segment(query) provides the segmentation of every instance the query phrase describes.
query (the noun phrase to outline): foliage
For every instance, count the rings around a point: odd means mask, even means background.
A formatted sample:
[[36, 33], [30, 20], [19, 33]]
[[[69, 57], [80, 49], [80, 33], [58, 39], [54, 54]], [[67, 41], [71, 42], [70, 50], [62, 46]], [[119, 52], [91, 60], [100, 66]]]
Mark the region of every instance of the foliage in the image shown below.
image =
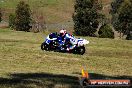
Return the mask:
[[129, 34], [128, 32], [126, 39], [128, 40], [132, 40], [132, 32], [130, 32]]
[[9, 17], [9, 26], [10, 28], [14, 28], [15, 24], [15, 14], [10, 14]]
[[98, 33], [100, 38], [114, 38], [114, 33], [111, 28], [108, 24], [104, 24], [106, 25], [103, 25], [100, 29]]
[[120, 24], [118, 17], [119, 17], [119, 9], [121, 5], [124, 1], [125, 0], [114, 0], [111, 4], [111, 8], [110, 12], [112, 15], [112, 23], [116, 31], [121, 32], [120, 28], [121, 30], [121, 26], [119, 26]]
[[114, 27], [118, 32], [123, 33], [123, 35], [129, 35], [132, 30], [132, 1], [130, 0], [117, 0], [115, 1], [111, 4], [112, 8], [111, 12], [112, 16], [112, 23]]
[[74, 5], [75, 11], [75, 13], [73, 15], [74, 26], [74, 30], [76, 35], [91, 36], [93, 36], [96, 31], [97, 28], [99, 24], [99, 20], [98, 19], [100, 18], [101, 14], [98, 13], [98, 10], [102, 9], [101, 4], [99, 4], [97, 0], [76, 0], [75, 7]]
[[112, 9], [110, 10], [111, 14], [114, 14], [118, 13], [118, 9], [120, 8], [122, 2], [124, 2], [124, 0], [114, 0], [111, 4]]
[[119, 22], [123, 25], [121, 26], [122, 28], [122, 32], [127, 35], [128, 38], [131, 31], [132, 33], [132, 1], [131, 0], [129, 1], [130, 0], [125, 0], [120, 9], [119, 20]]
[[26, 3], [24, 1], [20, 1], [18, 5], [17, 4], [16, 13], [15, 25], [15, 29], [19, 31], [30, 31], [28, 30], [32, 27], [31, 26], [30, 24], [32, 19], [31, 18], [31, 11], [28, 4], [24, 4]]

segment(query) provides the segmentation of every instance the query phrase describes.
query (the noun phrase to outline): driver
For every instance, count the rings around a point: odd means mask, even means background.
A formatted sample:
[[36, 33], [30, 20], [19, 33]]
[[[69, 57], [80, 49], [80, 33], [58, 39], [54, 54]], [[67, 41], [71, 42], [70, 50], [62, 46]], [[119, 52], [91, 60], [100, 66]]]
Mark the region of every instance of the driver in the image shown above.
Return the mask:
[[72, 50], [75, 46], [76, 41], [77, 42], [75, 38], [71, 35], [66, 32], [67, 31], [63, 29], [61, 30], [60, 31], [60, 37], [62, 38], [63, 44], [71, 43], [69, 44], [68, 45], [68, 46], [66, 50], [68, 51]]

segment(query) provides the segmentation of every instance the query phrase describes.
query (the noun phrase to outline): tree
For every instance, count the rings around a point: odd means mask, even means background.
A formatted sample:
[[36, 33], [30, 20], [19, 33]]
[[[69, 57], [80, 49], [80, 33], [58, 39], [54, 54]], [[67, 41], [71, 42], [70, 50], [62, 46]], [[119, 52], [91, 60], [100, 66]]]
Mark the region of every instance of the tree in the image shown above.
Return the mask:
[[29, 31], [29, 30], [31, 27], [30, 22], [31, 24], [32, 19], [31, 18], [31, 11], [28, 4], [24, 4], [26, 3], [24, 1], [20, 1], [19, 4], [18, 3], [15, 13], [16, 11], [15, 25], [15, 29], [19, 31]]
[[110, 12], [113, 16], [115, 14], [118, 13], [118, 11], [121, 5], [124, 1], [125, 0], [114, 0], [111, 4], [111, 8], [112, 8]]
[[2, 20], [2, 11], [0, 7], [0, 23]]
[[104, 25], [100, 27], [102, 28], [100, 28], [98, 33], [100, 38], [114, 38], [114, 33], [111, 28], [108, 24], [104, 24]]
[[112, 1], [111, 7], [112, 7], [111, 11], [112, 17], [112, 23], [116, 31], [118, 31], [120, 33], [120, 37], [121, 37], [121, 33], [123, 33], [123, 35], [127, 34], [125, 35], [130, 35], [130, 33], [132, 30], [132, 1], [130, 0], [117, 0], [113, 2]]
[[111, 4], [111, 8], [110, 12], [112, 16], [112, 21], [111, 19], [112, 23], [112, 24], [116, 31], [118, 31], [120, 34], [120, 38], [121, 36], [121, 29], [120, 31], [121, 27], [120, 25], [119, 27], [120, 23], [118, 18], [119, 16], [118, 12], [119, 14], [119, 9], [121, 5], [124, 1], [125, 0], [114, 0]]
[[73, 15], [74, 27], [74, 31], [76, 35], [90, 36], [94, 36], [94, 32], [95, 33], [97, 28], [99, 24], [99, 20], [98, 20], [101, 16], [101, 14], [97, 11], [99, 10], [103, 9], [102, 8], [101, 4], [98, 3], [98, 0], [76, 0], [74, 8], [75, 8], [75, 11]]
[[132, 40], [132, 32], [128, 33], [128, 34], [126, 38], [128, 40]]
[[14, 28], [15, 24], [15, 14], [10, 14], [9, 17], [9, 26], [10, 28]]
[[[128, 38], [129, 36], [132, 31], [132, 1], [130, 0], [125, 0], [123, 4], [121, 6], [119, 16], [118, 18], [121, 25], [121, 32], [125, 35], [126, 34]], [[130, 37], [131, 37], [131, 36], [130, 35]]]

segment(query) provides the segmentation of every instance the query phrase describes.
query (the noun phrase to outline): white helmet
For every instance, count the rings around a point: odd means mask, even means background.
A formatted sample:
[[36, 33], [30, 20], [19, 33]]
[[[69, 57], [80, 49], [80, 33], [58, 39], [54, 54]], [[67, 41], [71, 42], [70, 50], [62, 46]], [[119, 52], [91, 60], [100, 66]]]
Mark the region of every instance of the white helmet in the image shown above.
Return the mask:
[[60, 35], [63, 36], [66, 34], [66, 30], [62, 29], [61, 31], [60, 29]]
[[64, 30], [65, 33], [68, 33], [66, 32], [68, 31]]

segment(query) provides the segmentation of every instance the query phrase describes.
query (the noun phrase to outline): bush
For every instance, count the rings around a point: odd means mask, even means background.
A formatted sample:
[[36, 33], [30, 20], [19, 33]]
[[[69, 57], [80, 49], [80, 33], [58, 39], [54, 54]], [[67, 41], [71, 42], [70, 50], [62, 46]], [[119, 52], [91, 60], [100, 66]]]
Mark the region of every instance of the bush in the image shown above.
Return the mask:
[[[101, 6], [101, 4], [96, 0], [75, 0], [75, 6], [74, 4], [75, 11], [73, 15], [74, 27], [74, 32], [76, 35], [83, 36], [95, 36], [94, 33], [98, 30], [96, 30], [98, 27], [99, 23], [98, 19], [99, 21], [101, 14], [97, 11], [101, 9], [102, 9]], [[101, 8], [96, 8], [99, 7]]]
[[101, 28], [100, 28], [98, 33], [100, 38], [114, 38], [114, 33], [111, 28], [108, 24], [103, 25]]
[[15, 24], [15, 14], [10, 14], [9, 17], [9, 26], [10, 28], [14, 28]]
[[127, 35], [126, 39], [128, 40], [132, 40], [132, 32], [130, 31]]
[[123, 36], [120, 35], [120, 38], [124, 36], [125, 35], [129, 36], [127, 37], [128, 39], [130, 35], [131, 37], [130, 33], [127, 34], [128, 31], [132, 31], [132, 0], [113, 0], [112, 4], [111, 5], [112, 9], [111, 7], [112, 22], [113, 26], [117, 32], [118, 31], [121, 35], [122, 32]]
[[16, 12], [15, 25], [15, 29], [19, 31], [30, 31], [28, 30], [32, 27], [30, 25], [32, 20], [31, 17], [31, 11], [28, 4], [27, 5], [24, 1], [20, 1], [18, 5], [17, 4]]

